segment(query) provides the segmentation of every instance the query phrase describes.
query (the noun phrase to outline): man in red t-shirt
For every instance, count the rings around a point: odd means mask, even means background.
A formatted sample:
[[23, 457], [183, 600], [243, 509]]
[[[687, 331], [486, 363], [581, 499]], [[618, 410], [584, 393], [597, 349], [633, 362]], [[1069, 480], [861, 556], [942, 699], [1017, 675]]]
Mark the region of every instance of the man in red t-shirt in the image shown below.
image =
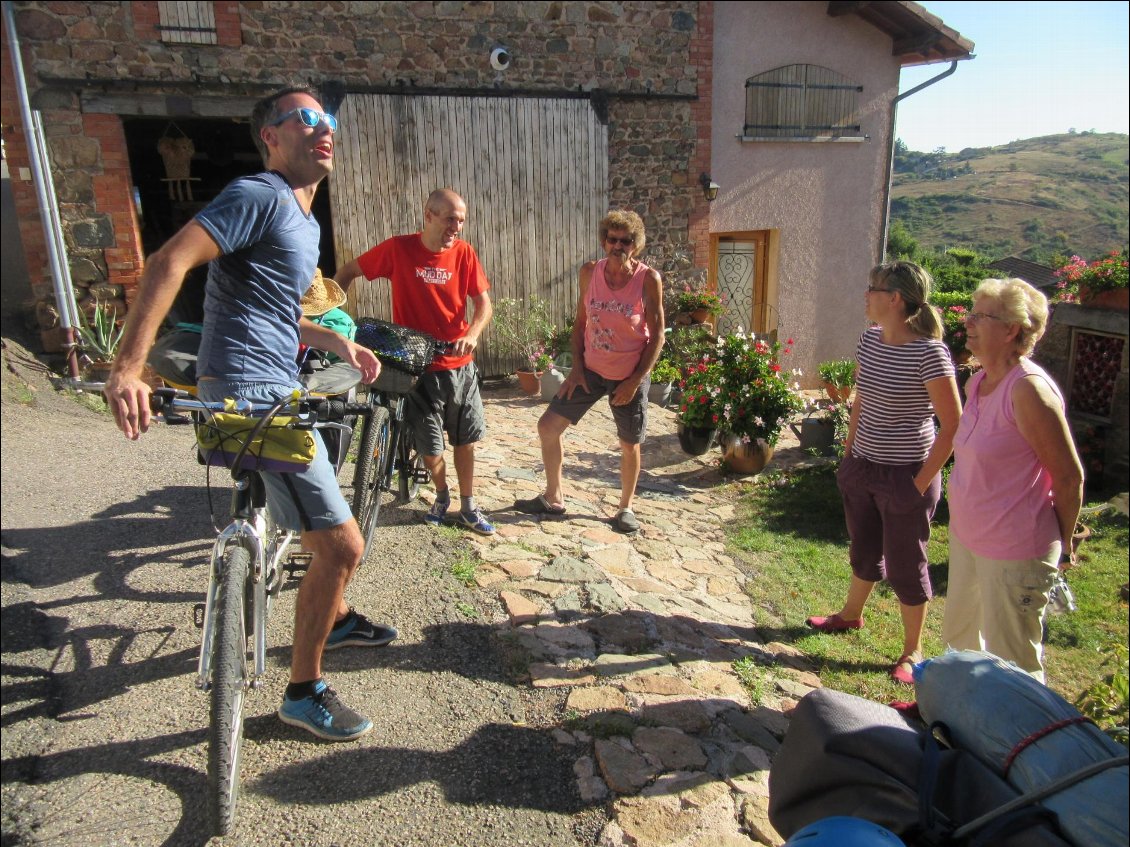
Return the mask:
[[[438, 358], [408, 397], [417, 446], [436, 486], [436, 500], [424, 521], [437, 525], [447, 520], [488, 536], [496, 530], [477, 507], [473, 495], [475, 446], [486, 430], [473, 353], [493, 311], [488, 292], [490, 286], [473, 248], [458, 238], [466, 219], [466, 203], [450, 188], [433, 191], [425, 204], [423, 229], [418, 233], [389, 238], [338, 270], [335, 279], [345, 289], [362, 273], [367, 279], [386, 278], [391, 282], [394, 322], [452, 343], [450, 352]], [[459, 510], [448, 517], [450, 499], [444, 456], [444, 431], [452, 444], [461, 500]], [[467, 321], [466, 302], [473, 304], [473, 317]]]

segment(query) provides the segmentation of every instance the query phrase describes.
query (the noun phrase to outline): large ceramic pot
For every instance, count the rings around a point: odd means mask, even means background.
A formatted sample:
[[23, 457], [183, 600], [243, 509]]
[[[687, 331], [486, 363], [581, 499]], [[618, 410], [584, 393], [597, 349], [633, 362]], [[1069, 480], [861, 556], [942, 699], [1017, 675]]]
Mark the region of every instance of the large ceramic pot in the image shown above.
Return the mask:
[[539, 394], [541, 390], [540, 379], [542, 374], [540, 372], [526, 371], [518, 370], [517, 376], [520, 389], [526, 394], [531, 396], [535, 396]]
[[731, 445], [724, 454], [723, 458], [728, 471], [745, 475], [754, 475], [760, 473], [771, 459], [773, 455], [773, 448], [762, 439], [748, 443], [737, 442]]
[[711, 428], [689, 427], [679, 421], [678, 428], [678, 436], [680, 445], [685, 452], [693, 456], [704, 455], [713, 447], [717, 433], [716, 429]]
[[661, 406], [667, 405], [670, 401], [672, 390], [672, 383], [653, 383], [649, 386], [648, 393], [648, 398], [651, 403]]
[[563, 384], [568, 374], [568, 369], [560, 369], [554, 366], [542, 373], [540, 380], [540, 387], [541, 397], [543, 401], [547, 402], [551, 401]]
[[795, 424], [790, 424], [790, 427], [798, 439], [800, 448], [816, 450], [820, 455], [829, 456], [834, 455], [835, 426], [833, 422], [819, 417], [805, 417], [801, 422], [799, 427]]

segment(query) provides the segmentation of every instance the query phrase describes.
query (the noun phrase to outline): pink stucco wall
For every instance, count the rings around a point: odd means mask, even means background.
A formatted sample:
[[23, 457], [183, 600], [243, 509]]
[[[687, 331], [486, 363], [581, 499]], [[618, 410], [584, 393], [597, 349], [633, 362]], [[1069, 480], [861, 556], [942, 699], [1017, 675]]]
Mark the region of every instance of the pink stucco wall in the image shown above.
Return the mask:
[[[865, 325], [863, 298], [869, 271], [879, 255], [890, 131], [891, 104], [898, 91], [899, 68], [890, 37], [852, 15], [834, 18], [827, 15], [827, 2], [721, 2], [715, 3], [711, 175], [723, 188], [709, 209], [711, 234], [770, 230], [769, 298], [778, 308], [780, 337], [796, 339], [793, 364], [803, 369], [805, 387], [818, 386], [817, 366], [822, 360], [853, 357], [856, 340]], [[830, 68], [864, 87], [859, 96], [861, 131], [870, 138], [860, 143], [740, 142], [745, 112], [745, 81], [751, 76], [789, 64], [814, 64]]]

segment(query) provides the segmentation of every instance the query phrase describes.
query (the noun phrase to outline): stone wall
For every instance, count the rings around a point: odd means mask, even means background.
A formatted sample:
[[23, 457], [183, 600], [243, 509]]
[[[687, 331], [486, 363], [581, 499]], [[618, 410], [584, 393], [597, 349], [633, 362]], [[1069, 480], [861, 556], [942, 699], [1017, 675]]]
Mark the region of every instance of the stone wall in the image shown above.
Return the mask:
[[[706, 215], [697, 175], [710, 160], [698, 97], [704, 80], [709, 94], [711, 3], [681, 2], [296, 2], [216, 2], [217, 46], [161, 43], [155, 2], [140, 2], [18, 2], [13, 5], [34, 107], [42, 109], [74, 280], [80, 301], [96, 296], [128, 301], [139, 277], [143, 260], [130, 200], [131, 183], [121, 119], [115, 114], [91, 114], [89, 100], [165, 95], [161, 115], [192, 108], [194, 98], [253, 98], [294, 82], [335, 83], [347, 90], [521, 94], [600, 92], [593, 99], [608, 114], [611, 204], [639, 210], [648, 226], [649, 241], [688, 243], [693, 223]], [[23, 127], [16, 104], [5, 40], [3, 121], [33, 292], [49, 299], [51, 286], [34, 192], [15, 166], [28, 160]], [[489, 65], [490, 50], [504, 44], [513, 55], [510, 69], [498, 72]]]

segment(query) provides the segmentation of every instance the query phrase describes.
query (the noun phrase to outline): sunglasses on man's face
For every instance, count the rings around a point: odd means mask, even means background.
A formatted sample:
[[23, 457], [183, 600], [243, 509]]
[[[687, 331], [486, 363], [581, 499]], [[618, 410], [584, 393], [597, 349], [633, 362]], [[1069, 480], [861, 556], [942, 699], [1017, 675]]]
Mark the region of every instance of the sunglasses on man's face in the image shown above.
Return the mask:
[[620, 238], [607, 236], [606, 240], [609, 244], [625, 246], [627, 247], [634, 246], [634, 237]]
[[307, 107], [301, 107], [290, 111], [273, 121], [270, 126], [279, 126], [291, 117], [297, 115], [301, 123], [307, 127], [316, 128], [324, 121], [331, 133], [336, 133], [338, 126], [337, 119], [332, 115]]

